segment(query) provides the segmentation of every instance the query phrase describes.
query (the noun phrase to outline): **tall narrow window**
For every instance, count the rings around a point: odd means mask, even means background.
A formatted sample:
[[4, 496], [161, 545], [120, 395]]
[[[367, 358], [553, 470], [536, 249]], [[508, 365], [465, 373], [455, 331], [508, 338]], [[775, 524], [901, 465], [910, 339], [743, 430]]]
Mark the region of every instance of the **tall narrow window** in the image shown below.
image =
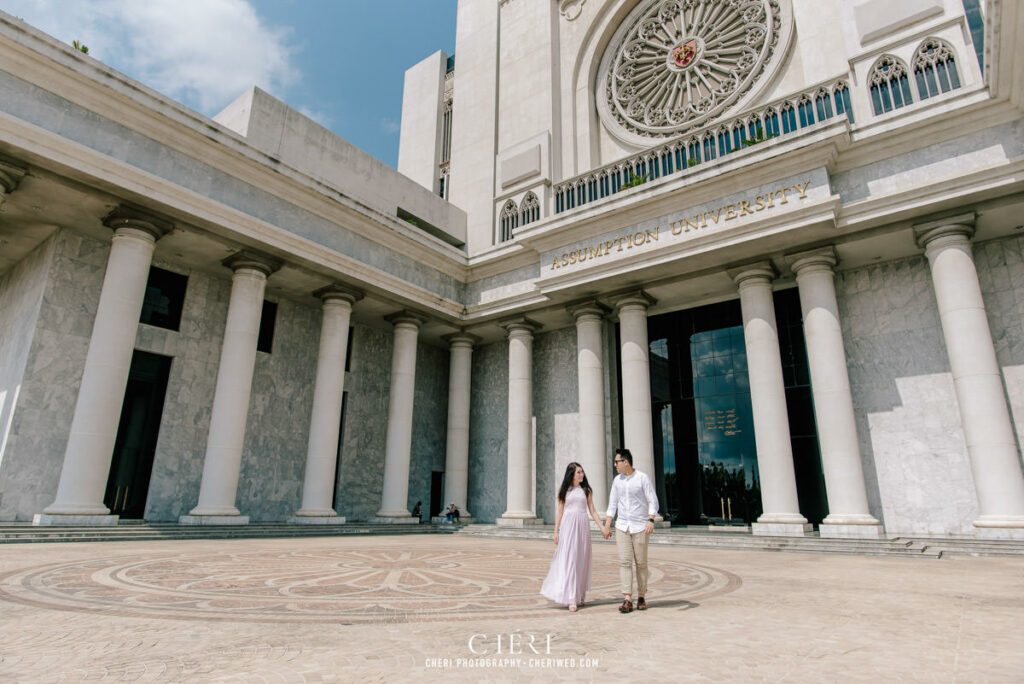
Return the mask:
[[955, 61], [954, 53], [951, 47], [945, 43], [936, 39], [927, 39], [916, 52], [913, 62], [914, 75], [920, 99], [922, 100], [960, 87], [961, 83]]
[[516, 203], [510, 199], [506, 203], [501, 213], [500, 220], [500, 232], [499, 241], [504, 242], [512, 239], [514, 230], [518, 225], [518, 209]]
[[868, 80], [874, 113], [878, 115], [900, 108], [913, 102], [906, 65], [891, 55], [884, 55], [874, 66]]
[[156, 267], [150, 267], [143, 304], [140, 316], [140, 323], [146, 324], [176, 331], [179, 330], [188, 278], [182, 275]]
[[257, 344], [257, 351], [268, 353], [272, 353], [272, 347], [276, 321], [277, 303], [266, 300], [264, 300], [261, 315]]

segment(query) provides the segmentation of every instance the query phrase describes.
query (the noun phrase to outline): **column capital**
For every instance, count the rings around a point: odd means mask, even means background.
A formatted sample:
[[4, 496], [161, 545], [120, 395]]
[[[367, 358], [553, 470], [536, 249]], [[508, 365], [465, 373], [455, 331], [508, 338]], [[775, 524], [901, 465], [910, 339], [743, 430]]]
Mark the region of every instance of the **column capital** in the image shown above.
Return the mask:
[[348, 302], [350, 305], [362, 299], [364, 295], [362, 291], [337, 283], [333, 283], [312, 292], [313, 296], [319, 298], [325, 303], [332, 300], [342, 300]]
[[27, 169], [20, 165], [12, 161], [6, 159], [0, 158], [0, 202], [3, 202], [3, 196], [12, 192], [17, 188], [22, 178], [26, 175]]
[[404, 324], [413, 326], [417, 328], [421, 326], [428, 320], [426, 316], [412, 310], [404, 309], [384, 316], [383, 318], [397, 328], [400, 325]]
[[766, 260], [726, 270], [729, 277], [733, 279], [737, 286], [741, 289], [748, 284], [755, 284], [759, 282], [765, 284], [769, 284], [777, 277], [778, 272], [771, 262]]
[[953, 238], [947, 242], [960, 243], [966, 243], [972, 238], [975, 232], [976, 213], [972, 212], [962, 214], [919, 224], [913, 226], [915, 240], [918, 246], [927, 250], [934, 241], [940, 238]]
[[442, 336], [442, 339], [448, 343], [451, 348], [463, 347], [467, 347], [471, 349], [483, 339], [476, 335], [460, 330], [460, 331]]
[[798, 278], [802, 274], [814, 272], [822, 272], [833, 273], [838, 262], [838, 258], [834, 247], [830, 246], [786, 256], [786, 260], [790, 263], [790, 268]]
[[595, 299], [589, 299], [582, 301], [575, 302], [566, 306], [567, 311], [574, 317], [577, 322], [586, 317], [591, 317], [600, 319], [609, 313], [610, 308]]
[[154, 240], [158, 240], [172, 230], [174, 226], [170, 220], [153, 213], [128, 205], [121, 204], [103, 219], [103, 225], [112, 229], [116, 232], [122, 229], [135, 229], [149, 234]]
[[241, 269], [251, 269], [259, 271], [268, 277], [283, 266], [283, 262], [279, 259], [250, 250], [242, 250], [222, 260], [222, 264], [236, 272]]
[[543, 326], [539, 323], [531, 319], [524, 316], [518, 316], [497, 322], [508, 334], [510, 338], [516, 333], [523, 333], [532, 334], [540, 330]]
[[611, 297], [611, 301], [616, 310], [619, 311], [628, 306], [639, 306], [646, 309], [658, 301], [642, 289], [635, 290], [618, 294]]

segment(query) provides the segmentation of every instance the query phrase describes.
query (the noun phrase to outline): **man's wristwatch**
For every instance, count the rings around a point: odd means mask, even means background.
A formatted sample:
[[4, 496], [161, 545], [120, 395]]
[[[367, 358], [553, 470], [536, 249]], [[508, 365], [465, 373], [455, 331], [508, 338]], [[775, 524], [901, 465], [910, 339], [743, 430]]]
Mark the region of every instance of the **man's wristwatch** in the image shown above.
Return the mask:
[[648, 522], [654, 523], [655, 521], [656, 520], [652, 517], [653, 518], [648, 518]]

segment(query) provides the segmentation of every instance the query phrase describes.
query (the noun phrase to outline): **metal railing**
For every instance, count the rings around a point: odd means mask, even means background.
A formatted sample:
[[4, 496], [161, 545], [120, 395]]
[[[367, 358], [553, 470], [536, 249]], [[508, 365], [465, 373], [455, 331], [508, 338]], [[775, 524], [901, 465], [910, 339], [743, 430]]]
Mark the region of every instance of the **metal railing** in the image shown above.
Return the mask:
[[790, 136], [817, 123], [845, 115], [853, 123], [849, 84], [844, 78], [830, 81], [762, 106], [726, 121], [708, 125], [638, 154], [556, 184], [554, 190], [554, 214], [560, 214], [658, 178], [684, 173], [702, 163], [714, 160], [773, 138]]

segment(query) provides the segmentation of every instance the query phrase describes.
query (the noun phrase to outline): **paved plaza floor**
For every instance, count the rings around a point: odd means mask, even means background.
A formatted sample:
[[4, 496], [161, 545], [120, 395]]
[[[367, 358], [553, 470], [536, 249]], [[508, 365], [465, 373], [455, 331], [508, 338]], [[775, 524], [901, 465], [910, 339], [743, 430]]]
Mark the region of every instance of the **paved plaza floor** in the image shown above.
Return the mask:
[[793, 553], [754, 552], [651, 546], [649, 611], [619, 615], [615, 545], [595, 543], [593, 587], [586, 606], [573, 615], [537, 594], [554, 549], [550, 541], [420, 535], [378, 537], [34, 544], [0, 545], [0, 681], [50, 682], [107, 681], [232, 682], [591, 681], [728, 682], [1024, 682], [1024, 561], [1018, 558], [954, 558], [933, 560]]

